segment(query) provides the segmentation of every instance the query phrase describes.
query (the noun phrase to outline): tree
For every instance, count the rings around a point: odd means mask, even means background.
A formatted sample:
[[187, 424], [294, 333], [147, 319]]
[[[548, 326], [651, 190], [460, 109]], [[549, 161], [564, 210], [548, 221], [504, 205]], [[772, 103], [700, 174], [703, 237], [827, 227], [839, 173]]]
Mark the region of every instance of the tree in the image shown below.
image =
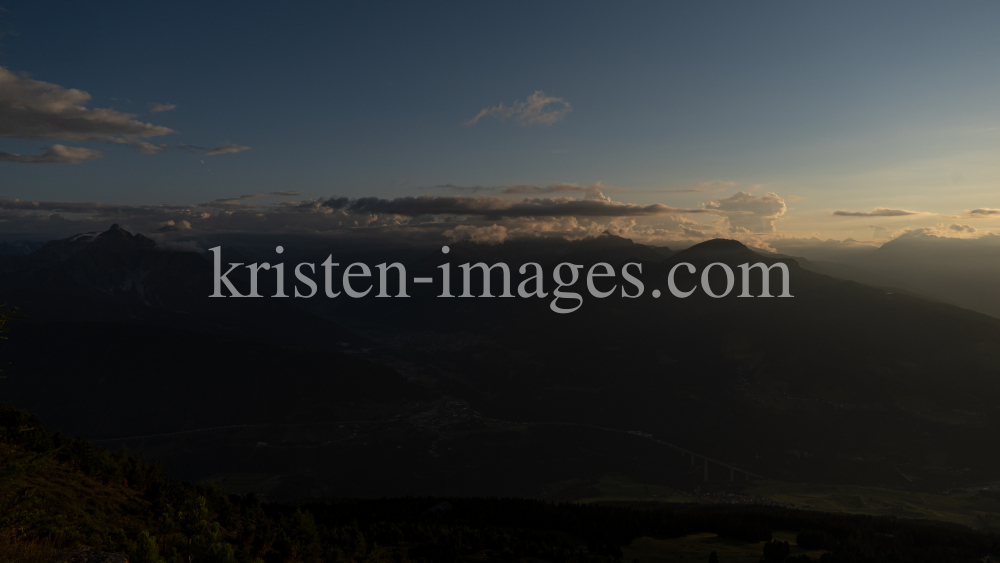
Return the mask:
[[797, 535], [796, 542], [797, 545], [802, 548], [811, 550], [826, 549], [829, 542], [825, 533], [820, 530], [803, 530]]
[[767, 563], [784, 563], [790, 553], [790, 545], [786, 542], [780, 542], [775, 540], [764, 543], [763, 551], [764, 561]]
[[6, 325], [7, 322], [15, 318], [22, 318], [15, 313], [19, 310], [17, 307], [12, 307], [6, 311], [2, 309], [7, 306], [7, 302], [0, 304], [0, 339], [6, 340], [8, 338], [2, 334], [9, 331]]
[[12, 319], [21, 317], [15, 314], [19, 309], [18, 307], [12, 307], [7, 310], [1, 310], [8, 305], [3, 302], [0, 306], [0, 339], [7, 339], [7, 337], [1, 334], [9, 331], [5, 324]]

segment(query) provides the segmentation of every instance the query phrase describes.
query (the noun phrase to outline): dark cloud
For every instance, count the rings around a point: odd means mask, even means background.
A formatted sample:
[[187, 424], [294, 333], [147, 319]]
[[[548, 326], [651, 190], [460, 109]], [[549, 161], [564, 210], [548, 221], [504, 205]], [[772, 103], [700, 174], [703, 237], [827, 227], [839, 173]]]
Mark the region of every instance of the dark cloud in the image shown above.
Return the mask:
[[296, 190], [280, 190], [278, 191], [270, 192], [270, 195], [285, 197], [292, 197], [302, 195], [303, 192]]
[[322, 204], [325, 206], [334, 209], [339, 210], [347, 208], [351, 203], [350, 199], [346, 197], [336, 197], [336, 196], [327, 200]]
[[644, 190], [645, 192], [650, 193], [712, 193], [722, 191], [726, 188], [709, 189], [703, 188], [690, 188], [688, 189], [668, 189], [648, 190]]
[[486, 191], [497, 191], [499, 187], [470, 186], [459, 186], [452, 184], [435, 185], [434, 188], [441, 189], [449, 189], [462, 192], [476, 193]]
[[217, 199], [207, 203], [198, 204], [198, 207], [228, 208], [233, 207], [246, 207], [248, 204], [244, 202], [264, 197], [264, 194], [247, 194], [244, 195], [228, 198]]
[[237, 153], [251, 149], [249, 147], [226, 142], [221, 144], [215, 148], [211, 148], [188, 144], [181, 144], [176, 147], [183, 150], [191, 154], [203, 154], [209, 156]]
[[418, 197], [402, 197], [390, 200], [373, 197], [367, 197], [349, 201], [344, 198], [337, 198], [323, 204], [336, 209], [347, 209], [353, 213], [390, 214], [407, 216], [444, 215], [479, 216], [490, 218], [513, 217], [552, 217], [565, 216], [588, 217], [631, 217], [652, 216], [685, 213], [707, 213], [712, 211], [705, 209], [679, 209], [660, 204], [641, 205], [613, 202], [601, 199], [542, 198], [527, 198], [519, 201], [493, 196], [422, 196]]
[[598, 182], [590, 186], [585, 186], [573, 183], [555, 183], [544, 186], [526, 185], [491, 186], [460, 186], [452, 184], [446, 184], [433, 186], [438, 189], [448, 189], [466, 193], [495, 192], [507, 195], [519, 195], [565, 193], [595, 194], [605, 192], [613, 193], [627, 191], [623, 188], [610, 187]]
[[152, 213], [151, 209], [158, 206], [132, 206], [107, 204], [96, 202], [44, 202], [25, 200], [0, 198], [0, 210], [35, 211], [74, 213], [105, 215], [142, 215]]
[[517, 185], [504, 187], [500, 192], [504, 194], [517, 194], [521, 195], [526, 194], [559, 193], [584, 193], [590, 191], [598, 190], [599, 188], [593, 187], [589, 188], [575, 184], [563, 183], [557, 183], [542, 187], [530, 185]]
[[702, 225], [684, 218], [683, 214], [692, 213], [712, 217], [716, 212], [706, 209], [679, 209], [661, 205], [638, 205], [614, 202], [606, 199], [530, 198], [517, 200], [495, 196], [468, 196], [400, 198], [395, 199], [334, 197], [329, 199], [277, 202], [260, 194], [247, 194], [203, 203], [186, 205], [168, 204], [130, 206], [88, 202], [53, 202], [0, 199], [0, 222], [8, 236], [60, 238], [78, 233], [101, 231], [116, 223], [129, 230], [169, 241], [227, 233], [243, 235], [277, 233], [324, 237], [354, 237], [401, 238], [417, 241], [469, 240], [492, 242], [519, 237], [563, 237], [574, 239], [598, 235], [605, 230], [638, 241], [657, 243], [697, 232], [702, 238], [718, 230], [711, 225]]
[[211, 156], [223, 154], [229, 154], [242, 152], [251, 149], [247, 146], [243, 146], [232, 143], [223, 143], [223, 144], [215, 148], [209, 150], [205, 153], [207, 156]]
[[962, 215], [970, 219], [979, 218], [983, 218], [992, 217], [1000, 214], [1000, 209], [982, 208], [979, 208], [967, 211]]
[[79, 147], [68, 147], [58, 144], [44, 147], [42, 155], [26, 155], [14, 154], [0, 151], [0, 161], [34, 164], [79, 164], [87, 160], [98, 159], [103, 157], [102, 153], [98, 151]]
[[206, 147], [200, 147], [197, 145], [190, 145], [186, 143], [182, 143], [176, 147], [191, 154], [203, 154], [207, 156], [213, 156], [221, 154], [232, 154], [250, 150], [250, 147], [247, 147], [233, 143], [223, 143], [213, 149]]

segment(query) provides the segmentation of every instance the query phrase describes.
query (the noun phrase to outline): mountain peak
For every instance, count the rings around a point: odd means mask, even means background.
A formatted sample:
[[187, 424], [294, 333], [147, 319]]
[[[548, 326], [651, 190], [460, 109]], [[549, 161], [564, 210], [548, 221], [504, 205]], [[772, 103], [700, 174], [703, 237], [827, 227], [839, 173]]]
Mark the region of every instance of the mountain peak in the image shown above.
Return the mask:
[[703, 250], [711, 250], [715, 251], [720, 250], [734, 250], [743, 249], [750, 250], [744, 244], [736, 240], [719, 238], [706, 241], [692, 246], [687, 250], [692, 250], [696, 249]]
[[759, 258], [752, 250], [739, 241], [728, 239], [712, 239], [690, 247], [673, 256], [677, 260], [683, 261], [689, 259], [734, 260], [745, 260]]
[[740, 252], [752, 252], [746, 245], [739, 241], [725, 238], [714, 238], [714, 239], [699, 243], [687, 249], [685, 252], [694, 252], [698, 253], [705, 252], [722, 252], [727, 253]]
[[119, 224], [115, 223], [106, 231], [100, 234], [99, 236], [116, 236], [121, 237], [123, 236], [132, 237], [133, 235], [127, 231], [121, 228]]

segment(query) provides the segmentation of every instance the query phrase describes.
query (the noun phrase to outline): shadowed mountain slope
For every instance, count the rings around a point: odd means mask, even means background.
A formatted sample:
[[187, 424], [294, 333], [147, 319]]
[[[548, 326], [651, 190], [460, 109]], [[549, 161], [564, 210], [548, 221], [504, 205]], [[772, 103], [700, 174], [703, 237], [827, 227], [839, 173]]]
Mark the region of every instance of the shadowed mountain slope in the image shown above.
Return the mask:
[[[818, 274], [785, 259], [792, 298], [742, 298], [741, 264], [776, 263], [735, 241], [714, 240], [674, 253], [608, 235], [580, 241], [513, 241], [493, 246], [458, 243], [405, 262], [408, 277], [435, 276], [435, 284], [408, 284], [409, 298], [367, 298], [259, 299], [209, 299], [212, 265], [203, 255], [160, 250], [146, 238], [115, 232], [52, 242], [30, 256], [4, 257], [0, 300], [17, 304], [43, 324], [25, 334], [35, 341], [16, 359], [17, 375], [69, 389], [79, 400], [64, 407], [67, 413], [92, 437], [129, 437], [109, 430], [143, 425], [148, 414], [158, 429], [188, 429], [260, 420], [272, 425], [266, 440], [251, 432], [199, 441], [160, 439], [141, 450], [170, 460], [187, 475], [284, 475], [294, 467], [311, 467], [308, 495], [343, 491], [334, 475], [379, 475], [371, 490], [389, 478], [414, 478], [437, 493], [453, 486], [471, 495], [496, 468], [544, 460], [548, 469], [524, 473], [513, 488], [501, 487], [510, 468], [489, 479], [489, 493], [539, 491], [548, 483], [620, 470], [655, 476], [661, 451], [613, 439], [604, 450], [586, 444], [605, 442], [601, 429], [637, 431], [770, 478], [931, 489], [997, 479], [998, 454], [980, 446], [1000, 437], [1000, 321], [957, 307]], [[525, 278], [518, 266], [537, 261], [544, 273], [545, 298], [440, 298], [440, 264], [451, 263], [452, 287], [458, 295], [462, 263], [508, 263], [513, 292]], [[565, 261], [586, 265], [576, 283], [562, 290], [582, 294], [581, 308], [567, 315], [552, 312], [554, 267]], [[224, 448], [276, 440], [316, 456], [308, 462], [288, 453], [242, 464]], [[702, 272], [712, 263], [726, 264], [734, 274], [732, 292], [718, 300], [704, 294]], [[397, 422], [307, 432], [274, 426], [302, 418], [327, 424], [353, 420]], [[17, 383], [18, 402], [36, 410], [46, 408], [46, 384]], [[596, 281], [606, 298], [590, 296], [585, 281], [587, 267], [606, 261], [617, 275]], [[131, 330], [99, 325], [47, 325], [59, 320], [101, 319], [151, 328]], [[688, 298], [675, 298], [668, 289], [669, 272], [682, 263], [674, 278], [679, 289], [699, 288]], [[729, 280], [717, 264], [707, 278], [714, 292], [722, 293]], [[88, 367], [75, 369], [71, 359], [44, 358], [50, 349], [67, 350]], [[340, 244], [308, 260], [315, 263], [351, 252]], [[644, 290], [638, 297], [638, 287], [620, 274], [628, 262]], [[781, 273], [770, 270], [770, 294], [781, 294]], [[503, 278], [498, 267], [490, 278], [494, 296], [502, 293]], [[749, 294], [762, 295], [761, 273], [754, 269]], [[219, 340], [220, 334], [274, 344], [266, 346]], [[353, 254], [373, 266], [381, 261], [378, 252]], [[686, 467], [663, 471], [686, 483]], [[248, 262], [234, 252], [224, 251], [224, 262]], [[242, 291], [249, 283], [245, 274], [230, 276]], [[389, 368], [402, 376], [367, 376]], [[365, 360], [347, 359], [331, 350], [343, 350]], [[264, 275], [261, 294], [274, 283]], [[483, 292], [477, 276], [471, 293]], [[387, 293], [398, 292], [392, 275]], [[299, 352], [281, 347], [295, 341]], [[568, 451], [588, 452], [577, 460]]]

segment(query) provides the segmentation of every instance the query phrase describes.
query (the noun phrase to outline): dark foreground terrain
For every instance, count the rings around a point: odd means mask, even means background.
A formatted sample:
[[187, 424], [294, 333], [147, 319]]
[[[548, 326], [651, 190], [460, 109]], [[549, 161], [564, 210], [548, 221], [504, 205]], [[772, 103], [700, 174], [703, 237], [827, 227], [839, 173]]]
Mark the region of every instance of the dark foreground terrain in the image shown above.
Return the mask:
[[451, 497], [445, 498], [415, 497], [340, 500], [294, 505], [260, 502], [255, 495], [227, 495], [218, 485], [200, 486], [165, 478], [160, 470], [120, 451], [113, 453], [45, 429], [38, 418], [5, 406], [0, 411], [0, 527], [13, 530], [0, 545], [0, 556], [59, 549], [54, 555], [85, 549], [125, 553], [132, 563], [189, 563], [376, 562], [541, 561], [564, 562], [632, 561], [709, 560], [713, 551], [718, 561], [822, 562], [972, 562], [1000, 554], [1000, 537], [949, 524], [798, 510], [776, 506], [649, 503], [557, 504], [532, 499]]

